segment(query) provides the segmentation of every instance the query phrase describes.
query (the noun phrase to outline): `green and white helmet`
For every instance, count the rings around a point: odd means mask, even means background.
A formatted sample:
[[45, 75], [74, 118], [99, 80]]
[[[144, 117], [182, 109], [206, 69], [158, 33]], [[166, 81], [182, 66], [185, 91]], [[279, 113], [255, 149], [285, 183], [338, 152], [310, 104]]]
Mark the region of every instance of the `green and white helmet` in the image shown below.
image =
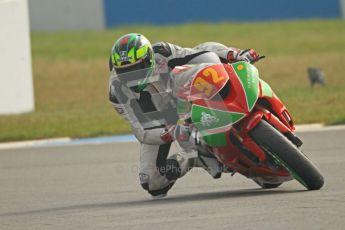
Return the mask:
[[131, 33], [123, 36], [118, 39], [115, 43], [112, 49], [111, 58], [110, 69], [114, 68], [117, 74], [143, 69], [150, 68], [154, 66], [154, 56], [152, 46], [150, 42], [143, 35], [135, 33]]

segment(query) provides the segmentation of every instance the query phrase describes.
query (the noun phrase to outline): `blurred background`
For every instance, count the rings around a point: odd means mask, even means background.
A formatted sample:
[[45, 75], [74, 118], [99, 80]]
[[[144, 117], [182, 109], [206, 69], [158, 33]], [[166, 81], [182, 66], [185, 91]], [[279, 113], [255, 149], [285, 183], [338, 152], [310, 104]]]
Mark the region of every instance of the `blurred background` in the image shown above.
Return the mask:
[[[86, 137], [130, 133], [129, 125], [116, 114], [108, 102], [108, 59], [114, 41], [121, 35], [132, 32], [142, 33], [153, 43], [164, 40], [185, 47], [193, 47], [200, 43], [208, 41], [216, 41], [232, 47], [255, 49], [267, 58], [257, 64], [261, 78], [268, 82], [276, 93], [286, 104], [297, 124], [310, 123], [341, 124], [345, 122], [345, 0], [244, 0], [240, 1], [226, 0], [211, 1], [201, 0], [169, 0], [165, 1], [149, 0], [114, 1], [109, 0], [0, 0], [0, 142], [58, 137]], [[321, 70], [324, 84], [311, 85], [307, 70], [311, 67]]]

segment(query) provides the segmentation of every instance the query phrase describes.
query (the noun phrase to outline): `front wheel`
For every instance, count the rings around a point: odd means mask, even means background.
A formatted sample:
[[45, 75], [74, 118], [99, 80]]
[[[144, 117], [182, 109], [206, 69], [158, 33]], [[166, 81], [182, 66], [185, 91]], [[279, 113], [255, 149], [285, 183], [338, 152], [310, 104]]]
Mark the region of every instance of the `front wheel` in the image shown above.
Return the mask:
[[271, 189], [279, 187], [282, 183], [272, 183], [274, 184], [270, 183], [267, 183], [259, 181], [259, 180], [254, 179], [252, 180], [262, 188], [265, 189]]
[[304, 186], [309, 190], [317, 190], [321, 188], [324, 184], [324, 180], [318, 168], [292, 143], [282, 134], [273, 127], [268, 123], [266, 121], [262, 120], [251, 132], [250, 134], [254, 141], [260, 146], [280, 164], [288, 170], [290, 174]]

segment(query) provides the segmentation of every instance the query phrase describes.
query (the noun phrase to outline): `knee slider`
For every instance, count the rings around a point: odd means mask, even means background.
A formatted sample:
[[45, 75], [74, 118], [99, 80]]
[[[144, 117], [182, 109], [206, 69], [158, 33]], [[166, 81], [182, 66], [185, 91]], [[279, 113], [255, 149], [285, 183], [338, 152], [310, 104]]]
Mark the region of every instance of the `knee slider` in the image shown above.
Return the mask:
[[151, 196], [156, 196], [164, 194], [168, 194], [167, 193], [171, 188], [174, 184], [174, 182], [171, 182], [169, 185], [161, 189], [155, 190], [153, 191], [147, 190], [149, 194], [153, 195]]
[[149, 191], [149, 184], [147, 183], [142, 183], [141, 185], [144, 190]]

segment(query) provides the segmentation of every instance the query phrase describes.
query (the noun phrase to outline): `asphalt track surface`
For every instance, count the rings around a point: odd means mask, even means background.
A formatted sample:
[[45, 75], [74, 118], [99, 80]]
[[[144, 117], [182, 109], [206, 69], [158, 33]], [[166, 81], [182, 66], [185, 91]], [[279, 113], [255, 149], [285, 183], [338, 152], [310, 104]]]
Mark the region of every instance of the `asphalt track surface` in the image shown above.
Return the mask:
[[205, 172], [199, 169], [194, 169], [187, 175], [178, 181], [170, 192], [168, 197], [162, 200], [152, 200], [140, 187], [137, 176], [138, 148], [137, 143], [115, 143], [73, 146], [48, 147], [0, 150], [0, 229], [113, 229], [163, 229], [310, 229], [345, 229], [345, 130], [329, 130], [331, 131], [307, 132], [300, 134], [305, 143], [303, 149], [322, 171], [327, 182], [320, 191], [307, 191], [295, 181], [288, 182], [276, 189], [262, 190], [256, 184], [240, 175], [223, 174], [222, 178], [214, 180]]

